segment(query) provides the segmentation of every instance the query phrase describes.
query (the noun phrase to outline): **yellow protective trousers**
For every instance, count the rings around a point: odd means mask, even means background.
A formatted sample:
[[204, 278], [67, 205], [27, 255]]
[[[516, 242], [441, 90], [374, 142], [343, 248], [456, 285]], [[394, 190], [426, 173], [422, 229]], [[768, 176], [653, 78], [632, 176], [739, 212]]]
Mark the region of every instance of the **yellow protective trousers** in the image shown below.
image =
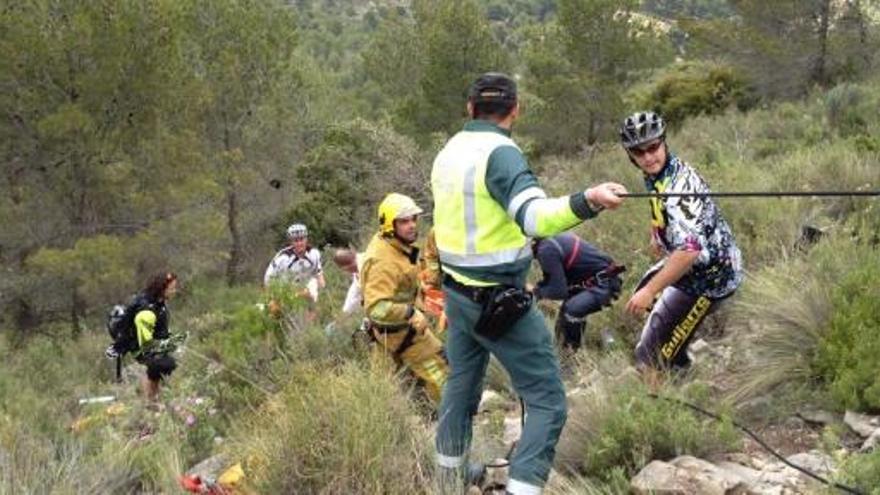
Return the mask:
[[[414, 329], [404, 329], [393, 332], [384, 332], [374, 327], [371, 331], [377, 343], [377, 347], [385, 356], [392, 358], [398, 367], [405, 367], [423, 383], [428, 396], [435, 404], [439, 404], [441, 398], [442, 390], [448, 375], [448, 365], [442, 351], [441, 342], [436, 338], [431, 330], [427, 329], [420, 332]], [[406, 337], [412, 332], [412, 337]]]

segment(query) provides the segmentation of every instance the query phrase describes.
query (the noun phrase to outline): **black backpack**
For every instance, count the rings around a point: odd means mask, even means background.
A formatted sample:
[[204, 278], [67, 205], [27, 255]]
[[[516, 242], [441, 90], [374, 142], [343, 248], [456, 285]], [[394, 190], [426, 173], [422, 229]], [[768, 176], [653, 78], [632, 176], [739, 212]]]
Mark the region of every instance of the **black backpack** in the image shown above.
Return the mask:
[[108, 315], [106, 326], [115, 348], [118, 353], [122, 354], [136, 350], [138, 346], [136, 331], [134, 321], [136, 314], [141, 310], [149, 306], [143, 297], [136, 296], [125, 306], [118, 304], [113, 306]]

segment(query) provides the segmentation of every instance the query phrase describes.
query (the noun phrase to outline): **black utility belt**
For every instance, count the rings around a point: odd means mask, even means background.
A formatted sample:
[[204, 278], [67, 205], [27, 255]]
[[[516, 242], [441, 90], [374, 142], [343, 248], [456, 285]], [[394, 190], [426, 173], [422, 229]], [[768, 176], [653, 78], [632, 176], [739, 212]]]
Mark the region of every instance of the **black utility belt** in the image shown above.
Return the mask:
[[613, 280], [618, 279], [620, 274], [626, 272], [627, 269], [625, 265], [619, 265], [612, 263], [608, 267], [589, 276], [577, 283], [570, 286], [570, 289], [580, 289], [606, 285]]
[[532, 294], [519, 287], [500, 285], [488, 287], [473, 287], [462, 284], [449, 277], [444, 282], [450, 289], [463, 295], [482, 307], [480, 315], [474, 326], [474, 332], [478, 335], [494, 341], [502, 337], [530, 310], [533, 300]]
[[489, 300], [493, 291], [499, 286], [488, 286], [484, 287], [480, 286], [468, 286], [460, 283], [450, 276], [444, 278], [443, 284], [452, 290], [466, 297], [476, 303], [482, 305]]
[[411, 327], [408, 323], [399, 325], [378, 325], [371, 322], [369, 324], [369, 328], [383, 334], [392, 334], [407, 330]]

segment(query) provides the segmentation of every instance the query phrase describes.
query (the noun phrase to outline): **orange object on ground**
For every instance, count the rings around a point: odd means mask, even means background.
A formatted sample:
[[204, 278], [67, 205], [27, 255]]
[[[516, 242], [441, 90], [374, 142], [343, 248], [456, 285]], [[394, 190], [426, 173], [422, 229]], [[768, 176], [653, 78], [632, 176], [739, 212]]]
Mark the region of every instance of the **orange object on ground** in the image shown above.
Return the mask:
[[201, 477], [197, 475], [184, 475], [179, 477], [179, 483], [183, 489], [191, 493], [214, 495], [228, 495], [231, 493], [216, 483], [207, 482], [201, 479]]
[[236, 492], [235, 489], [241, 482], [244, 477], [244, 472], [240, 463], [236, 463], [225, 470], [216, 481], [203, 480], [199, 475], [183, 475], [179, 477], [179, 482], [182, 488], [191, 493], [196, 493], [212, 495], [231, 495]]

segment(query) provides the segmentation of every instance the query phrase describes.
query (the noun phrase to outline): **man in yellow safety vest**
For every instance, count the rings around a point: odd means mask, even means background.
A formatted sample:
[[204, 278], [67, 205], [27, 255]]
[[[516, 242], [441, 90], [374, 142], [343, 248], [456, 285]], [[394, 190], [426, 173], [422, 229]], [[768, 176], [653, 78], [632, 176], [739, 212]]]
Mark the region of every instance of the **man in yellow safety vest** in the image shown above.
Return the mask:
[[617, 194], [626, 192], [623, 186], [609, 182], [566, 196], [548, 199], [511, 136], [511, 127], [519, 114], [515, 81], [501, 73], [488, 73], [479, 77], [470, 88], [466, 109], [473, 120], [447, 142], [434, 161], [431, 179], [434, 204], [434, 229], [444, 281], [445, 307], [449, 323], [446, 340], [450, 372], [441, 402], [436, 443], [438, 454], [440, 489], [444, 493], [461, 491], [470, 440], [472, 417], [478, 407], [490, 354], [495, 355], [510, 375], [513, 386], [525, 403], [526, 418], [522, 434], [511, 461], [507, 491], [513, 494], [540, 494], [550, 470], [558, 438], [566, 419], [565, 394], [556, 357], [543, 317], [535, 308], [524, 286], [532, 257], [530, 237], [549, 237], [567, 230], [596, 215], [604, 208], [615, 208], [623, 201]]

